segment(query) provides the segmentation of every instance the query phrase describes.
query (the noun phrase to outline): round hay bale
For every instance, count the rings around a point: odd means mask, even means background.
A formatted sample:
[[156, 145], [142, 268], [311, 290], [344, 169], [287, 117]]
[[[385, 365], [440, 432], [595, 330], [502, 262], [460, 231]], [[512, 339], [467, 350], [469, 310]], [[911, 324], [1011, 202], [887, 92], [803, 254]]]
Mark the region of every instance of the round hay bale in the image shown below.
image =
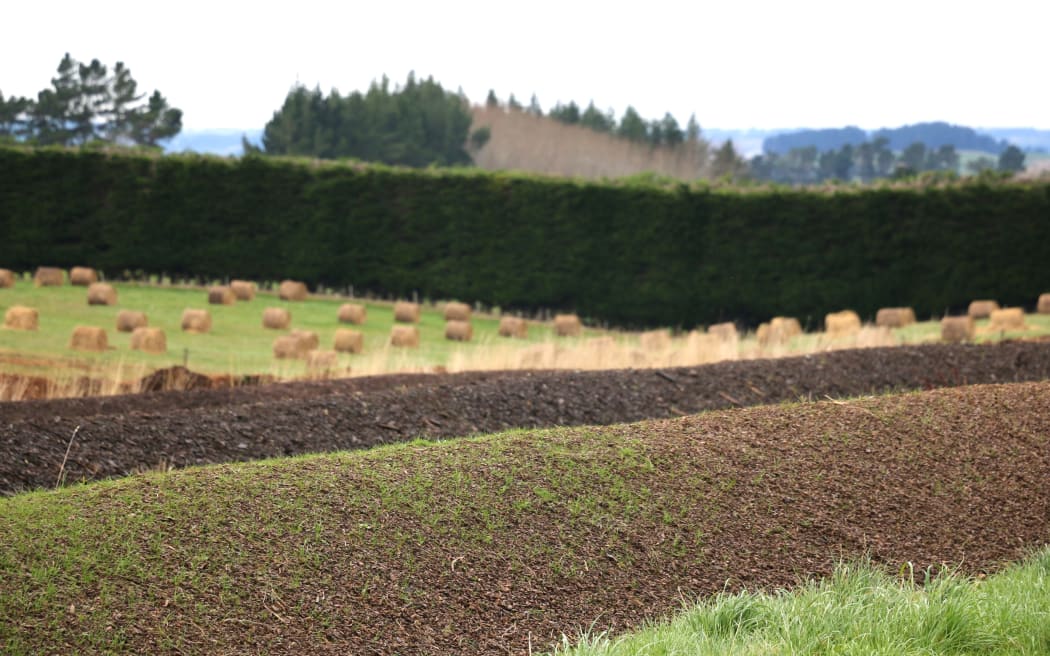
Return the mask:
[[861, 326], [861, 322], [857, 313], [851, 310], [846, 310], [827, 314], [825, 318], [825, 330], [828, 336], [832, 338], [836, 338], [852, 336], [860, 332]]
[[989, 318], [994, 310], [1000, 309], [998, 302], [993, 300], [975, 300], [970, 303], [967, 314], [972, 318], [976, 319]]
[[321, 371], [329, 371], [337, 367], [338, 363], [338, 355], [336, 351], [319, 350], [315, 349], [306, 352], [306, 365], [308, 369], [316, 372]]
[[763, 322], [758, 327], [756, 331], [756, 338], [761, 345], [765, 345], [769, 343], [771, 330], [769, 322]]
[[34, 284], [36, 287], [53, 286], [62, 286], [64, 283], [64, 273], [62, 269], [51, 267], [38, 267], [34, 275]]
[[303, 342], [295, 336], [291, 335], [283, 335], [274, 339], [273, 346], [273, 356], [278, 359], [296, 359], [303, 358], [308, 350], [303, 348]]
[[316, 332], [300, 329], [296, 329], [291, 331], [290, 335], [300, 341], [304, 353], [311, 350], [318, 349], [320, 342], [318, 334]]
[[643, 332], [639, 335], [639, 343], [641, 348], [646, 351], [664, 351], [670, 348], [672, 344], [672, 339], [670, 330], [666, 329], [660, 329]]
[[19, 330], [38, 330], [38, 312], [36, 309], [24, 306], [16, 305], [10, 307], [5, 313], [4, 325], [7, 328]]
[[334, 342], [333, 347], [336, 352], [341, 352], [358, 354], [363, 352], [363, 342], [364, 336], [362, 332], [350, 329], [336, 329], [334, 336]]
[[1008, 331], [1022, 331], [1026, 330], [1025, 319], [1025, 314], [1022, 308], [1018, 307], [1010, 307], [992, 311], [988, 330], [993, 332]]
[[161, 328], [141, 326], [134, 329], [131, 336], [131, 349], [145, 352], [151, 354], [165, 354], [167, 350], [165, 333]]
[[212, 319], [210, 314], [207, 310], [199, 309], [185, 309], [182, 315], [181, 326], [182, 331], [193, 333], [206, 333], [210, 331], [212, 326]]
[[420, 339], [419, 329], [415, 326], [408, 326], [396, 325], [392, 327], [390, 338], [390, 345], [396, 347], [418, 347]]
[[557, 336], [568, 337], [575, 337], [582, 335], [582, 323], [578, 316], [574, 314], [557, 314], [554, 319], [555, 332]]
[[470, 341], [473, 336], [473, 329], [472, 325], [469, 321], [461, 320], [450, 320], [446, 322], [445, 331], [445, 339], [453, 341]]
[[148, 326], [148, 319], [146, 314], [140, 311], [122, 310], [117, 314], [116, 325], [117, 332], [132, 332], [137, 329]]
[[15, 274], [10, 270], [0, 268], [0, 288], [10, 288], [14, 286], [15, 278]]
[[972, 340], [975, 334], [975, 323], [972, 316], [967, 315], [959, 317], [944, 317], [941, 322], [941, 336], [944, 341], [951, 342], [960, 342]]
[[447, 302], [444, 307], [444, 317], [446, 321], [470, 321], [472, 313], [472, 307], [466, 303], [456, 302]]
[[263, 328], [279, 330], [286, 330], [290, 326], [291, 320], [291, 312], [284, 308], [274, 307], [264, 309], [262, 321]]
[[300, 301], [305, 300], [308, 296], [308, 291], [306, 285], [302, 282], [290, 280], [285, 280], [280, 283], [278, 293], [280, 299], [287, 301]]
[[879, 308], [876, 317], [876, 327], [901, 328], [916, 322], [914, 310], [908, 307]]
[[507, 316], [503, 316], [500, 320], [498, 331], [499, 336], [513, 338], [526, 339], [528, 335], [528, 323], [522, 318]]
[[256, 292], [256, 286], [254, 282], [241, 280], [232, 280], [229, 286], [237, 301], [250, 301], [254, 300]]
[[1040, 295], [1037, 306], [1037, 312], [1041, 314], [1050, 314], [1050, 293], [1045, 293]]
[[367, 315], [367, 310], [363, 304], [347, 303], [340, 306], [338, 312], [338, 322], [359, 325], [365, 323]]
[[108, 340], [106, 332], [103, 328], [94, 326], [76, 326], [73, 331], [69, 345], [70, 349], [83, 351], [100, 352], [107, 350], [108, 346]]
[[708, 327], [707, 334], [714, 336], [723, 342], [734, 342], [738, 340], [738, 332], [734, 323], [730, 322], [715, 324]]
[[394, 321], [402, 323], [418, 323], [420, 319], [420, 308], [419, 304], [405, 301], [397, 301], [394, 307]]
[[760, 325], [758, 331], [758, 340], [761, 346], [776, 345], [783, 345], [790, 341], [790, 339], [802, 333], [801, 326], [798, 320], [792, 317], [774, 317], [769, 323]]
[[92, 268], [79, 266], [71, 268], [70, 275], [70, 284], [76, 286], [88, 286], [98, 282], [98, 276], [96, 271]]
[[236, 297], [231, 288], [227, 286], [213, 286], [208, 289], [208, 303], [215, 305], [232, 305], [236, 303]]
[[87, 298], [88, 305], [115, 305], [117, 302], [117, 292], [112, 286], [106, 283], [93, 283], [88, 287]]

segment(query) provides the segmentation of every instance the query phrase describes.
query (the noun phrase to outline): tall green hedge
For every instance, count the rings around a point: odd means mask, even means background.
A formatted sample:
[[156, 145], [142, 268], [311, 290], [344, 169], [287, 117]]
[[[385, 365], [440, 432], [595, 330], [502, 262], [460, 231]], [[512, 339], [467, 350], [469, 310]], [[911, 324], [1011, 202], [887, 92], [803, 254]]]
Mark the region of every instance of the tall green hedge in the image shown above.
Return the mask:
[[780, 314], [796, 316], [815, 327], [826, 312], [850, 307], [869, 318], [882, 306], [912, 305], [921, 316], [932, 316], [980, 297], [1029, 306], [1050, 287], [1050, 184], [966, 184], [926, 188], [874, 188], [831, 193], [780, 189], [742, 191], [607, 185], [499, 174], [398, 170], [252, 157], [236, 160], [189, 156], [162, 157], [55, 150], [0, 149], [0, 267], [27, 270], [38, 265], [90, 265], [112, 274], [128, 269], [211, 277], [288, 278], [390, 294], [452, 298], [518, 308], [565, 308], [619, 325], [695, 325], [730, 319], [752, 323]]

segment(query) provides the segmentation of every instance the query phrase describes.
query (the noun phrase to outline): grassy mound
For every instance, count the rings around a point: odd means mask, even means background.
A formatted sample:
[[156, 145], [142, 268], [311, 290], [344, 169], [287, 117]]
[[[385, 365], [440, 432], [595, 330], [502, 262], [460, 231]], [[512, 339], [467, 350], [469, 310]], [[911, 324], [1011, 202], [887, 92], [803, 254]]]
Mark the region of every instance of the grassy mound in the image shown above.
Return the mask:
[[866, 556], [895, 570], [906, 561], [918, 568], [960, 562], [971, 573], [998, 568], [1050, 537], [1050, 398], [1050, 382], [954, 389], [851, 401], [762, 407], [629, 425], [519, 432], [435, 444], [417, 443], [369, 451], [184, 470], [0, 499], [0, 647], [12, 654], [48, 652], [217, 653], [521, 653], [550, 646], [583, 627], [618, 632], [674, 610], [684, 600], [729, 589], [789, 586], [806, 577], [830, 575], [837, 562]]

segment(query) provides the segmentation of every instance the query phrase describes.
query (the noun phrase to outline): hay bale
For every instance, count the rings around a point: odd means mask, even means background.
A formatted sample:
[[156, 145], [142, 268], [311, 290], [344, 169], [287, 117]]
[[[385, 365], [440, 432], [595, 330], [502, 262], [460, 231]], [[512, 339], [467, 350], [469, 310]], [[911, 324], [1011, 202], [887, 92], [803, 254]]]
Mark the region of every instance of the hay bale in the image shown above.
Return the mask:
[[878, 310], [876, 317], [876, 326], [890, 328], [901, 328], [916, 322], [916, 317], [913, 309], [909, 307], [895, 307], [893, 308], [883, 308]]
[[672, 344], [672, 339], [670, 330], [666, 329], [659, 329], [644, 332], [639, 335], [639, 343], [641, 348], [646, 351], [663, 351], [669, 349]]
[[137, 329], [148, 325], [148, 319], [146, 314], [140, 311], [122, 310], [117, 314], [116, 325], [117, 332], [132, 332]]
[[76, 326], [73, 331], [69, 345], [70, 349], [83, 351], [100, 352], [107, 350], [108, 346], [108, 340], [106, 332], [103, 328], [94, 326]]
[[418, 347], [420, 339], [419, 330], [416, 326], [406, 326], [396, 325], [392, 327], [390, 339], [390, 345], [396, 347]]
[[10, 288], [14, 286], [15, 279], [15, 275], [11, 270], [5, 269], [0, 269], [0, 288]]
[[316, 332], [300, 329], [296, 329], [291, 331], [290, 335], [298, 340], [302, 343], [304, 352], [320, 348], [319, 347], [320, 343], [318, 334]]
[[394, 307], [394, 321], [404, 323], [418, 323], [420, 319], [420, 308], [419, 304], [405, 301], [397, 301]]
[[972, 318], [979, 319], [990, 317], [993, 311], [1000, 309], [999, 303], [993, 300], [975, 300], [970, 303], [967, 314]]
[[725, 322], [723, 323], [715, 324], [708, 327], [707, 334], [715, 337], [724, 342], [734, 342], [738, 340], [738, 333], [735, 324], [731, 322]]
[[801, 326], [798, 320], [792, 317], [775, 317], [768, 323], [764, 323], [759, 326], [757, 338], [761, 346], [786, 344], [792, 338], [802, 333]]
[[254, 300], [256, 292], [256, 286], [254, 282], [241, 280], [232, 280], [229, 286], [237, 301], [250, 301]]
[[38, 330], [38, 311], [33, 308], [17, 305], [11, 307], [5, 312], [4, 327], [19, 330]]
[[262, 323], [264, 329], [286, 330], [290, 326], [291, 318], [290, 312], [286, 308], [272, 307], [264, 309]]
[[338, 321], [342, 323], [347, 323], [357, 325], [365, 323], [367, 315], [367, 311], [364, 305], [352, 303], [347, 303], [341, 305], [338, 311]]
[[274, 340], [272, 349], [274, 357], [278, 359], [296, 359], [303, 358], [308, 350], [303, 348], [303, 341], [292, 335], [282, 335]]
[[459, 320], [450, 320], [446, 322], [445, 333], [445, 339], [453, 341], [470, 341], [473, 336], [473, 329], [472, 325], [469, 321]]
[[151, 354], [162, 354], [167, 351], [166, 340], [166, 335], [162, 329], [154, 327], [148, 327], [142, 326], [134, 329], [131, 336], [131, 349], [145, 352]]
[[334, 369], [338, 364], [338, 355], [336, 351], [319, 350], [315, 349], [306, 352], [306, 365], [308, 369], [315, 372], [320, 371], [328, 371]]
[[193, 333], [206, 333], [210, 331], [212, 326], [212, 319], [210, 314], [207, 310], [199, 309], [185, 309], [182, 315], [181, 326], [182, 331]]
[[213, 286], [208, 289], [208, 303], [216, 305], [232, 305], [236, 303], [236, 296], [230, 287], [226, 286]]
[[447, 321], [470, 321], [472, 314], [472, 310], [471, 306], [465, 303], [457, 302], [447, 302], [444, 307], [444, 319]]
[[92, 283], [88, 288], [87, 299], [88, 305], [115, 305], [117, 302], [117, 292], [112, 286], [106, 283]]
[[499, 336], [506, 337], [524, 339], [528, 337], [528, 324], [524, 319], [516, 317], [506, 316], [501, 317], [498, 330]]
[[76, 286], [88, 286], [98, 282], [98, 276], [96, 271], [92, 268], [79, 266], [71, 268], [70, 275], [70, 284]]
[[574, 314], [560, 314], [555, 316], [554, 320], [555, 332], [557, 336], [570, 337], [580, 336], [582, 333], [582, 323], [578, 316]]
[[1025, 320], [1025, 314], [1023, 309], [1019, 307], [1010, 307], [992, 311], [988, 328], [990, 332], [1009, 331], [1022, 331], [1026, 329]]
[[857, 313], [851, 310], [842, 310], [844, 311], [830, 313], [825, 316], [825, 331], [830, 338], [838, 338], [852, 336], [860, 332], [861, 326], [861, 322]]
[[34, 274], [34, 284], [36, 287], [51, 286], [62, 286], [64, 283], [64, 273], [62, 269], [51, 267], [39, 267]]
[[967, 315], [959, 317], [944, 317], [941, 322], [941, 336], [944, 341], [951, 342], [959, 342], [972, 340], [975, 333], [975, 323], [972, 316]]
[[363, 352], [363, 342], [364, 336], [362, 332], [350, 329], [336, 329], [334, 337], [334, 342], [333, 347], [336, 352], [341, 352], [358, 354]]
[[290, 280], [283, 280], [279, 286], [279, 299], [289, 301], [300, 301], [305, 300], [308, 296], [308, 291], [306, 285], [302, 282]]
[[1050, 293], [1045, 293], [1040, 295], [1037, 306], [1037, 312], [1041, 314], [1050, 314]]

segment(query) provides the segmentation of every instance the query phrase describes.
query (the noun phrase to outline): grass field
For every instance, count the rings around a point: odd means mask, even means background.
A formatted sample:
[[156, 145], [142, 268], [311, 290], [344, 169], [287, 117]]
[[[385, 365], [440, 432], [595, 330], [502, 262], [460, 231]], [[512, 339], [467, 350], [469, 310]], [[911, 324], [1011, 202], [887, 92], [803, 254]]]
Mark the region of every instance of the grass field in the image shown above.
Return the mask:
[[[406, 372], [557, 368], [580, 369], [687, 366], [728, 359], [781, 356], [860, 346], [883, 346], [939, 340], [939, 323], [930, 319], [890, 333], [867, 328], [855, 337], [830, 341], [822, 332], [805, 333], [782, 345], [761, 346], [752, 332], [729, 344], [684, 334], [659, 348], [643, 348], [639, 333], [586, 329], [582, 338], [556, 338], [549, 323], [530, 321], [528, 340], [502, 338], [497, 335], [498, 316], [474, 315], [474, 338], [469, 344], [445, 340], [441, 304], [425, 305], [420, 320], [421, 347], [410, 349], [389, 347], [389, 332], [394, 323], [391, 303], [364, 300], [369, 317], [362, 327], [337, 323], [337, 307], [348, 299], [318, 295], [301, 302], [280, 301], [274, 293], [260, 292], [254, 300], [230, 306], [208, 305], [205, 289], [116, 282], [117, 306], [88, 306], [85, 287], [35, 287], [23, 278], [11, 289], [0, 289], [0, 312], [13, 305], [26, 305], [39, 310], [40, 328], [36, 331], [0, 329], [0, 373], [27, 374], [54, 378], [87, 376], [108, 382], [101, 393], [117, 393], [119, 381], [131, 382], [156, 369], [183, 364], [196, 371], [214, 375], [270, 375], [282, 380], [307, 375], [302, 360], [276, 360], [272, 353], [273, 340], [284, 332], [262, 328], [261, 317], [265, 307], [286, 307], [292, 314], [292, 327], [318, 332], [322, 349], [331, 349], [335, 330], [345, 326], [363, 331], [366, 351], [362, 354], [340, 354], [337, 368], [327, 374], [336, 377]], [[163, 328], [167, 335], [168, 353], [154, 356], [130, 349], [130, 334], [115, 331], [115, 318], [120, 309], [142, 310], [149, 316], [149, 325]], [[67, 346], [75, 325], [94, 325], [106, 328], [111, 349], [104, 353], [75, 352]], [[1050, 315], [1027, 315], [1028, 331], [1002, 334], [986, 332], [987, 321], [978, 321], [978, 341], [1050, 335]], [[180, 331], [181, 314], [185, 308], [207, 308], [213, 316], [213, 328], [208, 334], [191, 334]], [[58, 384], [55, 395], [65, 395], [63, 386]]]

